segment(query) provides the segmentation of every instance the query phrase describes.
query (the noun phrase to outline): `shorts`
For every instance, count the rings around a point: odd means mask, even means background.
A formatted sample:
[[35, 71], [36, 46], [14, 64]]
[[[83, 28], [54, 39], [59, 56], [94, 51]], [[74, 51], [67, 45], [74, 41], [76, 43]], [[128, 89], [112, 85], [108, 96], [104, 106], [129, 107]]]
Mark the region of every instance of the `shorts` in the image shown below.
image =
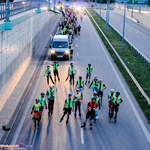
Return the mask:
[[79, 89], [82, 94], [83, 92], [83, 88], [77, 88]]
[[91, 78], [91, 74], [87, 73], [86, 78], [89, 78], [87, 77]]
[[54, 72], [54, 76], [58, 76], [58, 70], [55, 70]]
[[65, 108], [64, 110], [64, 114], [72, 115], [71, 114], [71, 112], [72, 108]]
[[99, 96], [103, 97], [103, 91], [98, 91], [98, 96], [101, 97]]
[[86, 116], [86, 120], [87, 119], [93, 120], [95, 116], [95, 111], [88, 111]]
[[119, 110], [119, 105], [113, 105], [113, 112], [115, 109], [115, 112], [118, 112]]

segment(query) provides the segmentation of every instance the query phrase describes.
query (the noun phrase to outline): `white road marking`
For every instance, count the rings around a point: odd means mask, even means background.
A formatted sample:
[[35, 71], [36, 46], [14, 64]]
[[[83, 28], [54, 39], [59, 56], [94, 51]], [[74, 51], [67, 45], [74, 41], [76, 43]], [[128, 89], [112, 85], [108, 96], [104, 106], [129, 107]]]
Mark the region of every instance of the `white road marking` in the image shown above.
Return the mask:
[[83, 128], [81, 128], [81, 144], [84, 144], [84, 137]]
[[80, 73], [78, 68], [78, 72], [77, 70], [79, 76]]
[[78, 44], [76, 44], [76, 47], [78, 47]]
[[[41, 71], [39, 75], [36, 83], [32, 93], [30, 97], [26, 107], [19, 123], [14, 135], [10, 145], [15, 145], [21, 130], [26, 117], [29, 110], [29, 108], [34, 97], [35, 93], [37, 90], [38, 85], [40, 81], [42, 75], [47, 61], [43, 61], [45, 62], [44, 63], [42, 67]], [[48, 56], [46, 59], [47, 60]]]
[[78, 57], [78, 53], [77, 51], [77, 55]]
[[138, 112], [131, 99], [131, 98], [128, 93], [122, 81], [121, 80], [121, 79], [118, 74], [108, 55], [102, 44], [101, 40], [100, 42], [100, 37], [99, 37], [97, 32], [96, 31], [94, 27], [90, 21], [89, 19], [89, 21], [91, 26], [93, 31], [94, 31], [95, 34], [97, 39], [99, 42], [108, 60], [110, 64], [112, 69], [113, 69], [113, 71], [115, 74], [119, 82], [120, 86], [121, 86], [124, 93], [125, 94], [128, 101], [133, 111], [135, 116], [136, 116], [136, 118], [140, 125], [150, 145], [150, 135], [147, 129], [140, 116]]

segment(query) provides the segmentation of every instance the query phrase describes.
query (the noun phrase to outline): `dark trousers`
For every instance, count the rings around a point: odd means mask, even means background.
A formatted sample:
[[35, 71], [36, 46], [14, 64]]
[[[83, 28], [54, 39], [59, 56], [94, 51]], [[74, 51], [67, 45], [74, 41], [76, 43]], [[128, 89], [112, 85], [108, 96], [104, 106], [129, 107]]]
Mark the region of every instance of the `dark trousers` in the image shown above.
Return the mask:
[[48, 105], [48, 109], [50, 115], [50, 113], [53, 114], [54, 104], [54, 100], [49, 100]]
[[34, 125], [35, 129], [37, 124], [37, 127], [39, 127], [39, 125], [40, 119], [38, 118], [34, 118]]
[[79, 115], [81, 118], [81, 109], [80, 105], [81, 107], [81, 102], [76, 102], [75, 105], [75, 118], [76, 116], [77, 109], [79, 111]]
[[48, 77], [47, 75], [47, 84], [49, 84], [49, 77], [54, 85], [54, 82], [50, 74]]
[[72, 75], [70, 75], [70, 83], [71, 85], [73, 80], [73, 86], [74, 84], [74, 74]]

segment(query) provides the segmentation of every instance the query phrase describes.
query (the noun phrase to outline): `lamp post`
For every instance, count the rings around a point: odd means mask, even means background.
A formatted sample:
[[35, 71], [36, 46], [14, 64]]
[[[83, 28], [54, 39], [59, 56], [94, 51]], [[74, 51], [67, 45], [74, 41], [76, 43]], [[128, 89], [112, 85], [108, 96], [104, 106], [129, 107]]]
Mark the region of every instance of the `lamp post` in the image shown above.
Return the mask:
[[124, 50], [124, 40], [125, 28], [125, 19], [126, 7], [126, 1], [124, 1], [124, 13], [123, 26], [123, 30], [122, 43], [122, 50]]
[[100, 19], [99, 22], [101, 19], [101, 0], [100, 1]]
[[56, 0], [54, 0], [54, 6], [53, 11], [55, 11], [55, 6]]
[[50, 4], [50, 0], [48, 0], [49, 4], [48, 7], [49, 5], [48, 10], [51, 10]]
[[109, 18], [109, 14], [110, 6], [110, 0], [107, 0], [107, 7], [106, 20], [106, 31], [108, 31]]
[[7, 22], [11, 21], [9, 19], [10, 12], [9, 5], [9, 0], [6, 0], [6, 22]]

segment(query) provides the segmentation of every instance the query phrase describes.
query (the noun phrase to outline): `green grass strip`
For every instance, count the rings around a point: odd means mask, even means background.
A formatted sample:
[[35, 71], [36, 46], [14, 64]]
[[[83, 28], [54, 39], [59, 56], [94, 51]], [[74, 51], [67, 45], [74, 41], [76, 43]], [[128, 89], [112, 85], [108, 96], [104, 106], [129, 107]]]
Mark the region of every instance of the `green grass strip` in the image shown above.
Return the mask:
[[[122, 39], [110, 26], [108, 29], [108, 33], [106, 30], [106, 22], [102, 19], [100, 19], [99, 15], [95, 14], [95, 12], [91, 9], [87, 9], [95, 20], [99, 26], [111, 43], [118, 53], [129, 69], [141, 86], [147, 95], [150, 95], [150, 69], [144, 60], [133, 51], [131, 46], [129, 46], [126, 42], [124, 45], [124, 50], [122, 50]], [[94, 22], [90, 16], [91, 15], [88, 15], [90, 19], [98, 33], [102, 40], [112, 57], [126, 81], [129, 87], [136, 99], [138, 103], [145, 115], [149, 123], [150, 123], [150, 109], [149, 104], [148, 104], [143, 96], [136, 86], [123, 66], [111, 48], [103, 36]]]

